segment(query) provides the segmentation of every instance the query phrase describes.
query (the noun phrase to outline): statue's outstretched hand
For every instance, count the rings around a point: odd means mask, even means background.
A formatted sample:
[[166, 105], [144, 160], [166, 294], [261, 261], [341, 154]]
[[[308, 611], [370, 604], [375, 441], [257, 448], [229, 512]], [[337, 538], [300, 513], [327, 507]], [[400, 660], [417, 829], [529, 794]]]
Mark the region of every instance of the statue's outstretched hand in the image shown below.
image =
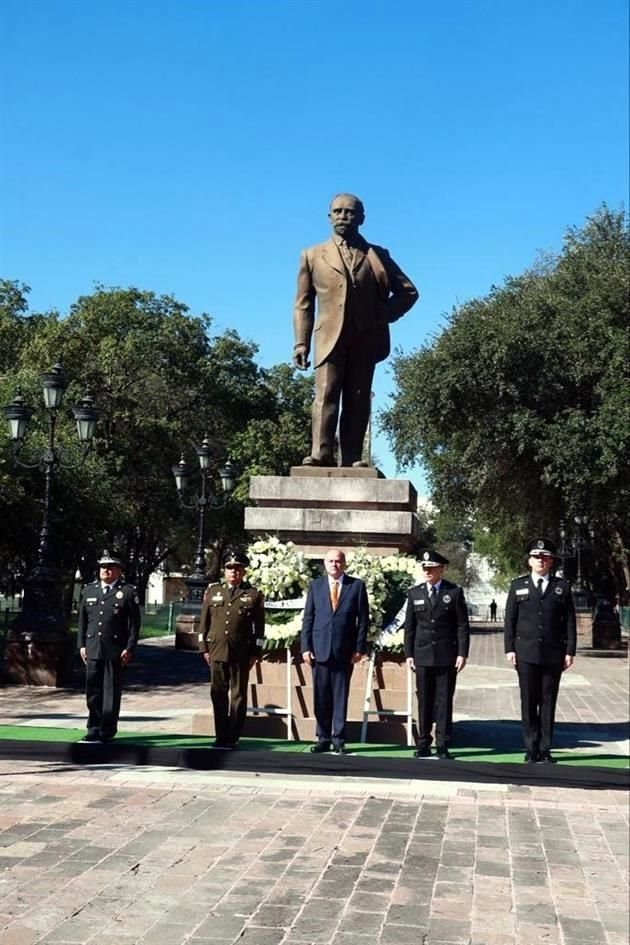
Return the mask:
[[293, 363], [296, 368], [300, 370], [307, 370], [310, 365], [308, 358], [308, 350], [305, 345], [296, 345], [294, 350], [293, 359]]

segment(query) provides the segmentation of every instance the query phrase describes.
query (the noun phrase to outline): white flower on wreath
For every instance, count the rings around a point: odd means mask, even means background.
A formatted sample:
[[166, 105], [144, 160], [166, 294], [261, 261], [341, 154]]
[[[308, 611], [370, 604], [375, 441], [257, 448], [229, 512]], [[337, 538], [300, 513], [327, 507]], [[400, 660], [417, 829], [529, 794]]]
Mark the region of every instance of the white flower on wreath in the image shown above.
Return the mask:
[[248, 580], [270, 600], [279, 600], [302, 596], [310, 580], [310, 573], [307, 561], [292, 542], [282, 543], [276, 536], [254, 542], [248, 549], [250, 564], [248, 571]]

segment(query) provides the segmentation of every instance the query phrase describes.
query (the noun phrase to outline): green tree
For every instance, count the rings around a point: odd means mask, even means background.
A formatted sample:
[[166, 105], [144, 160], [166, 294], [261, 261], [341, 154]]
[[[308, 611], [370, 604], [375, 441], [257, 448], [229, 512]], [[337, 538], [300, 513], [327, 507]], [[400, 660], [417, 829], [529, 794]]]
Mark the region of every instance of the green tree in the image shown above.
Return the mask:
[[483, 545], [482, 528], [490, 529], [496, 564], [510, 571], [522, 561], [522, 548], [528, 537], [539, 532], [557, 536], [560, 520], [585, 512], [595, 524], [598, 545], [591, 559], [592, 572], [614, 574], [620, 588], [629, 586], [628, 549], [630, 538], [627, 513], [630, 490], [628, 467], [630, 409], [627, 349], [630, 244], [625, 214], [602, 207], [580, 228], [569, 229], [560, 255], [543, 257], [534, 268], [454, 310], [439, 337], [409, 355], [397, 354], [393, 365], [398, 389], [392, 407], [381, 415], [381, 427], [388, 432], [397, 460], [404, 467], [421, 459], [427, 470], [437, 506], [474, 523]]
[[[143, 595], [150, 574], [162, 563], [191, 563], [196, 539], [196, 515], [180, 510], [170, 467], [184, 450], [196, 466], [193, 448], [207, 434], [215, 448], [210, 467], [216, 470], [233, 451], [242, 473], [236, 498], [223, 513], [210, 513], [207, 520], [207, 542], [218, 554], [228, 541], [244, 543], [242, 503], [250, 470], [276, 471], [276, 464], [295, 461], [303, 455], [298, 416], [306, 400], [305, 388], [289, 367], [264, 371], [255, 363], [256, 346], [241, 339], [234, 330], [213, 336], [208, 315], [193, 316], [177, 299], [135, 289], [97, 289], [93, 294], [79, 298], [64, 319], [53, 313], [35, 318], [36, 328], [20, 341], [11, 375], [1, 382], [2, 403], [9, 401], [19, 383], [31, 405], [40, 400], [39, 374], [60, 359], [70, 383], [65, 400], [69, 408], [89, 387], [101, 412], [94, 451], [82, 467], [59, 471], [54, 500], [54, 520], [58, 562], [69, 580], [78, 567], [87, 580], [93, 571], [97, 551], [104, 547], [116, 547], [128, 562], [127, 573]], [[13, 562], [19, 549], [20, 571], [32, 565], [41, 513], [42, 476], [25, 472], [13, 464], [7, 475], [10, 453], [5, 430], [0, 435], [0, 518], [10, 514], [13, 527], [0, 541], [0, 561], [4, 549], [5, 571], [16, 570]], [[59, 441], [73, 459], [79, 456], [69, 409], [59, 419]], [[33, 446], [44, 443], [43, 416], [35, 414], [29, 439]], [[30, 523], [23, 537], [18, 532], [19, 521]], [[279, 446], [282, 431], [295, 438]]]

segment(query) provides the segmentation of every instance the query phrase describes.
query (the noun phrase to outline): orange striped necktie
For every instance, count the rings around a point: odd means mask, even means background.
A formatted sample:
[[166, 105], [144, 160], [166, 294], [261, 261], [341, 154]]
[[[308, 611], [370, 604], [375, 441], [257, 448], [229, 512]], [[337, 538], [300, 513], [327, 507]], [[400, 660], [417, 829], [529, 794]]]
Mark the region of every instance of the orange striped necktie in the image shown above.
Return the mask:
[[339, 596], [339, 585], [337, 581], [334, 581], [331, 586], [330, 597], [331, 595], [331, 603], [333, 611], [337, 609]]

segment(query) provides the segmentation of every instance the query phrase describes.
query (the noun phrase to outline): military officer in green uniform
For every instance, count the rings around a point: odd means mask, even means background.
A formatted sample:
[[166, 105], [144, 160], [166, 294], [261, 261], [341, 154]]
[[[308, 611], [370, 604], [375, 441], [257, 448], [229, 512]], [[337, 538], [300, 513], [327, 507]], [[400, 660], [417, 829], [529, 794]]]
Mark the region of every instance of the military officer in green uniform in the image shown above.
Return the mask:
[[529, 573], [516, 578], [510, 585], [505, 612], [504, 641], [507, 660], [517, 669], [520, 689], [523, 732], [526, 751], [524, 759], [526, 763], [554, 763], [551, 751], [556, 704], [562, 672], [571, 668], [576, 650], [576, 615], [569, 582], [552, 575], [556, 554], [555, 545], [547, 538], [537, 538], [528, 545], [528, 559]]
[[212, 700], [215, 724], [215, 748], [231, 749], [237, 746], [246, 715], [249, 672], [260, 655], [263, 642], [265, 620], [263, 595], [243, 579], [249, 560], [244, 553], [229, 551], [223, 559], [225, 582], [208, 585], [200, 617], [200, 632], [204, 658], [210, 667]]
[[123, 580], [121, 559], [105, 550], [99, 560], [99, 580], [87, 585], [82, 593], [78, 616], [78, 645], [80, 655], [86, 666], [86, 698], [88, 709], [87, 733], [84, 740], [91, 742], [107, 742], [116, 735], [120, 708], [122, 685], [122, 670], [132, 658], [138, 639], [141, 621], [139, 602], [135, 587]]

